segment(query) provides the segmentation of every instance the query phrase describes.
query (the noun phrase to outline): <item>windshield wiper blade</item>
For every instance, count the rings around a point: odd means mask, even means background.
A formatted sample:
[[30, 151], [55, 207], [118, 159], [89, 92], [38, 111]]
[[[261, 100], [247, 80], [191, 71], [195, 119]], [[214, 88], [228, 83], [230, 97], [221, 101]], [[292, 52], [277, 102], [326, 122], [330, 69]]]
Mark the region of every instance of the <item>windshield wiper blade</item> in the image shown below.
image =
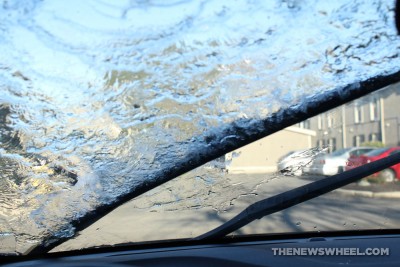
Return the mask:
[[271, 197], [259, 201], [248, 206], [247, 208], [227, 222], [212, 230], [193, 239], [195, 240], [208, 240], [221, 238], [239, 229], [255, 220], [288, 208], [317, 197], [354, 182], [362, 178], [373, 174], [387, 168], [400, 162], [400, 153], [397, 153], [390, 156], [342, 173], [326, 178], [310, 183]]

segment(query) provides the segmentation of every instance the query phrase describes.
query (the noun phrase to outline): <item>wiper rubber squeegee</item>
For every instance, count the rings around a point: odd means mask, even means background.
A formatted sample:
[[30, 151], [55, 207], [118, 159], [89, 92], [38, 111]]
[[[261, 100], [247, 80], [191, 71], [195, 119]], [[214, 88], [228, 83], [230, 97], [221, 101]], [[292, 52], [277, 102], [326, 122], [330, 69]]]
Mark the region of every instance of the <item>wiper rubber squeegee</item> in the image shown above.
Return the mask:
[[368, 176], [385, 169], [400, 162], [400, 153], [397, 153], [390, 156], [342, 173], [313, 182], [265, 199], [252, 204], [243, 211], [222, 225], [206, 233], [194, 238], [194, 240], [209, 240], [221, 238], [239, 229], [255, 220], [274, 213], [288, 208], [317, 197], [354, 182], [364, 177]]

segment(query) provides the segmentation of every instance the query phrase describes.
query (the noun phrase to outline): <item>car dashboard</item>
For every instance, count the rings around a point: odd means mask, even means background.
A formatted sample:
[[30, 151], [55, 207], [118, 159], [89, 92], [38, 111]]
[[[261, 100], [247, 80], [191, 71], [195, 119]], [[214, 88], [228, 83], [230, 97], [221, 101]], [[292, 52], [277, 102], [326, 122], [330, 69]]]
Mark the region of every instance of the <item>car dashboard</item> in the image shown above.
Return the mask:
[[[33, 258], [22, 261], [7, 264], [8, 267], [27, 266], [105, 266], [189, 266], [193, 267], [202, 266], [302, 266], [340, 266], [344, 265], [357, 266], [400, 266], [400, 254], [396, 253], [400, 248], [400, 234], [385, 234], [377, 235], [332, 236], [320, 236], [304, 238], [297, 238], [274, 240], [259, 240], [225, 243], [205, 244], [124, 250], [120, 251], [94, 253], [79, 255], [68, 255], [61, 253], [54, 253], [42, 258]], [[300, 252], [300, 248], [325, 250], [334, 249], [340, 252], [333, 255], [292, 255], [296, 250]], [[358, 251], [365, 251], [369, 248], [385, 249], [386, 255], [350, 255], [345, 253], [356, 247]]]

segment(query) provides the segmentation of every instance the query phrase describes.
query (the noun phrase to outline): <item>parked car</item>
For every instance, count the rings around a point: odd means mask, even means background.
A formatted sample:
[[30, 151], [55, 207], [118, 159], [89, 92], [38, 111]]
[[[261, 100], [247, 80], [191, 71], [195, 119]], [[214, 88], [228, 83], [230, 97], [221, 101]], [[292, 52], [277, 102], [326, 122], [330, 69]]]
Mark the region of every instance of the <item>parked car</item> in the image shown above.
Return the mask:
[[[400, 146], [396, 147], [388, 148], [381, 148], [373, 150], [363, 155], [356, 156], [350, 157], [347, 163], [346, 170], [349, 170], [357, 167], [388, 156], [400, 152]], [[379, 173], [374, 174], [374, 176], [381, 176], [387, 182], [391, 182], [395, 180], [400, 178], [400, 164], [396, 164], [391, 167], [384, 170]]]
[[307, 172], [311, 174], [325, 175], [329, 176], [337, 174], [343, 172], [346, 166], [347, 160], [352, 156], [358, 156], [370, 152], [375, 148], [369, 147], [350, 147], [352, 148], [347, 148], [336, 151], [330, 154], [325, 154], [321, 155], [316, 158], [311, 166], [305, 170]]
[[305, 159], [300, 155], [305, 151], [303, 150], [299, 150], [301, 151], [291, 151], [286, 154], [283, 156], [278, 160], [278, 171], [284, 174], [291, 174], [297, 176], [301, 176], [302, 172], [302, 168], [298, 166], [304, 163], [301, 161]]
[[304, 150], [291, 151], [280, 158], [277, 165], [278, 171], [283, 174], [288, 175], [301, 176], [303, 173], [303, 169], [309, 167], [312, 163], [314, 159], [321, 151], [318, 149], [302, 149]]

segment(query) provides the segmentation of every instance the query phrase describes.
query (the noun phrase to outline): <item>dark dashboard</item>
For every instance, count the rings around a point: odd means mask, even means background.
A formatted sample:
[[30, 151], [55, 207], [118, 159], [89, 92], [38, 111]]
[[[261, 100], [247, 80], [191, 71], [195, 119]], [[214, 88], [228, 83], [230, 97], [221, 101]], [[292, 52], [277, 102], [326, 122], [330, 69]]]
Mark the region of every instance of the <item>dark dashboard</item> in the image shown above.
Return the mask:
[[[65, 255], [58, 253], [50, 254], [45, 258], [39, 258], [7, 264], [8, 267], [27, 266], [128, 266], [189, 266], [193, 267], [202, 266], [331, 266], [400, 266], [400, 256], [398, 252], [400, 248], [400, 234], [394, 234], [375, 235], [364, 234], [349, 236], [320, 236], [305, 238], [298, 238], [274, 240], [261, 240], [215, 244], [176, 246], [157, 248], [148, 248], [80, 255]], [[384, 249], [385, 254], [374, 253], [370, 255], [352, 255], [352, 250], [365, 251], [372, 249]], [[294, 255], [300, 252], [312, 251], [317, 248], [320, 255]], [[330, 250], [334, 255], [328, 255]]]

